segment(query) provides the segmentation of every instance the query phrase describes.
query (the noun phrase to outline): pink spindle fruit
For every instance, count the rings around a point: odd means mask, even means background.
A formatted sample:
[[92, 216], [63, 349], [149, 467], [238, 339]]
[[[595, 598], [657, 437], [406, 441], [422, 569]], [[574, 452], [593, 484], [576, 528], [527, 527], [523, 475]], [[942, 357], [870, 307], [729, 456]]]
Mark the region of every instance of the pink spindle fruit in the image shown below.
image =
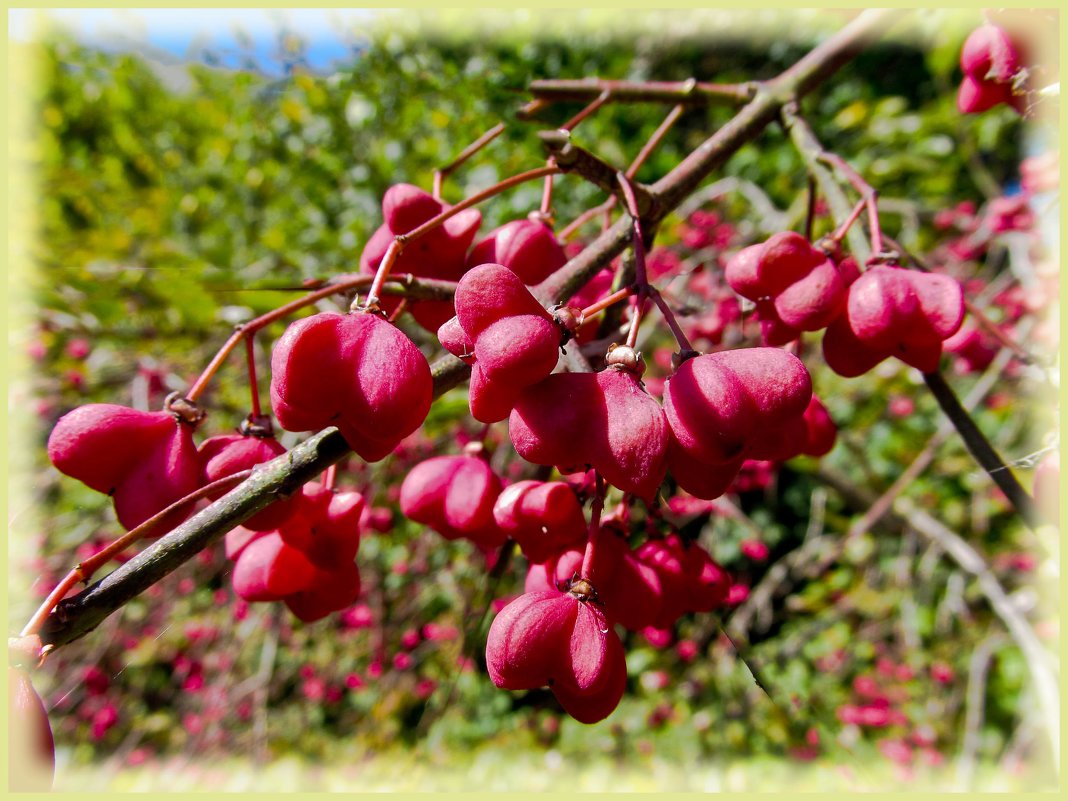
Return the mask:
[[[132, 529], [168, 506], [201, 487], [201, 465], [192, 437], [192, 427], [179, 421], [170, 412], [144, 412], [113, 404], [90, 404], [77, 408], [59, 419], [48, 440], [48, 455], [54, 466], [63, 473], [81, 481], [92, 489], [112, 496], [117, 516], [122, 526]], [[191, 507], [185, 511], [170, 514], [154, 532], [158, 536], [184, 521], [194, 511]]]
[[524, 594], [505, 607], [494, 620], [488, 635], [486, 651], [487, 670], [496, 687], [514, 690], [532, 689], [548, 685], [567, 712], [580, 722], [594, 723], [608, 716], [617, 706], [625, 688], [626, 666], [622, 645], [604, 614], [597, 605], [577, 592], [562, 593], [552, 590]]
[[448, 539], [466, 538], [481, 546], [492, 547], [502, 544], [507, 536], [497, 527], [493, 513], [494, 505], [501, 491], [501, 482], [483, 459], [467, 456], [439, 456], [420, 462], [407, 475], [400, 489], [400, 506], [403, 513], [412, 520], [426, 524]]
[[757, 303], [766, 345], [780, 345], [796, 338], [799, 331], [814, 331], [826, 327], [840, 312], [845, 300], [850, 274], [848, 268], [838, 265], [822, 250], [811, 245], [806, 238], [794, 232], [782, 232], [774, 235], [764, 243], [745, 248], [729, 260], [725, 269], [726, 281], [737, 293]]
[[497, 498], [493, 510], [494, 518], [499, 529], [516, 541], [523, 553], [531, 563], [543, 562], [570, 547], [577, 547], [585, 542], [587, 531], [586, 522], [574, 492], [564, 482], [544, 482], [529, 480], [517, 482], [505, 488]]
[[1014, 82], [1023, 67], [1022, 57], [1017, 46], [1003, 29], [991, 24], [984, 24], [970, 34], [962, 47], [960, 62], [964, 77], [958, 93], [958, 108], [963, 113], [981, 113], [1001, 103], [1007, 104], [1022, 113], [1025, 100], [1023, 95], [1015, 95]]
[[431, 406], [433, 386], [429, 366], [423, 354], [399, 329], [373, 314], [324, 312], [299, 320], [288, 327], [275, 346], [272, 355], [271, 401], [280, 426], [291, 431], [319, 430], [335, 424], [353, 450], [369, 463], [382, 459], [422, 424]]
[[539, 283], [565, 264], [567, 260], [564, 250], [547, 224], [537, 219], [514, 220], [496, 229], [473, 247], [466, 261], [469, 267], [491, 262], [502, 265], [514, 273], [528, 286]]
[[[202, 483], [207, 484], [267, 462], [287, 451], [274, 437], [245, 434], [228, 434], [209, 438], [202, 443], [199, 450], [202, 469]], [[275, 501], [242, 523], [245, 528], [261, 531], [276, 529], [292, 514], [296, 505], [295, 498], [284, 498]], [[225, 491], [212, 494], [212, 499], [221, 498]]]
[[470, 394], [470, 405], [473, 416], [482, 422], [496, 422], [505, 418], [524, 389], [548, 376], [556, 366], [562, 341], [562, 331], [514, 273], [499, 264], [482, 264], [470, 270], [458, 283], [455, 297], [456, 317], [446, 322], [438, 331], [440, 342], [451, 352], [473, 366]]
[[746, 457], [748, 447], [767, 429], [777, 428], [803, 415], [811, 397], [811, 379], [804, 365], [793, 355], [775, 348], [746, 348], [703, 355], [687, 360], [665, 384], [664, 411], [678, 445], [690, 458], [711, 465], [722, 464]]
[[845, 313], [828, 328], [823, 341], [824, 356], [829, 366], [840, 375], [852, 377], [862, 374], [891, 355], [924, 372], [936, 370], [942, 353], [942, 343], [960, 328], [964, 313], [963, 291], [959, 282], [950, 276], [933, 273], [922, 273], [889, 266], [871, 267], [850, 286]]
[[[481, 213], [475, 209], [467, 209], [455, 215], [425, 235], [408, 243], [392, 267], [392, 274], [406, 273], [432, 279], [457, 280], [464, 274], [466, 253], [474, 239], [481, 221]], [[384, 222], [369, 239], [361, 255], [360, 270], [366, 273], [375, 273], [396, 235], [407, 234], [450, 207], [417, 187], [407, 184], [396, 184], [386, 191], [382, 202]], [[419, 301], [411, 304], [412, 316], [426, 329], [433, 332], [453, 314], [452, 304], [446, 301]], [[396, 299], [382, 298], [379, 305], [388, 313], [392, 313], [400, 302]]]
[[645, 392], [635, 374], [627, 370], [610, 367], [599, 373], [572, 373], [554, 374], [528, 389], [516, 404], [509, 419], [510, 437], [518, 453], [525, 459], [536, 464], [557, 466], [562, 472], [575, 472], [587, 464], [598, 470], [609, 484], [651, 502], [665, 475], [668, 438], [668, 425], [659, 403]]

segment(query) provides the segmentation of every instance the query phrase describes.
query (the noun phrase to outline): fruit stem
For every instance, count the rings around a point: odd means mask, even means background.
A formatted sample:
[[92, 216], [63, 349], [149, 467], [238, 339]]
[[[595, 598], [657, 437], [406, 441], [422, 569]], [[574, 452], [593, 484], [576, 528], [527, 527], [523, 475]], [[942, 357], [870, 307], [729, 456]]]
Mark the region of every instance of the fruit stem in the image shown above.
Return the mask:
[[559, 128], [559, 130], [569, 132], [574, 129], [577, 125], [596, 111], [612, 98], [612, 93], [610, 88], [604, 88], [596, 98], [571, 119]]
[[837, 244], [840, 244], [852, 226], [867, 207], [867, 201], [861, 200], [856, 205], [848, 217], [842, 223], [839, 228], [828, 238]]
[[872, 254], [872, 259], [879, 259], [883, 254], [883, 243], [877, 205], [877, 191], [844, 159], [837, 154], [825, 150], [819, 154], [818, 158], [837, 170], [854, 188], [862, 197], [864, 202], [867, 206]]
[[[540, 209], [540, 213], [543, 218], [552, 218], [552, 204], [554, 181], [554, 176], [549, 174], [545, 179]], [[551, 157], [547, 161], [547, 166], [554, 166], [555, 162]]]
[[219, 491], [226, 491], [241, 483], [253, 473], [248, 469], [217, 480], [200, 488], [158, 512], [73, 568], [52, 591], [27, 623], [20, 634], [21, 638], [37, 634], [53, 609], [79, 582], [88, 580], [96, 570], [137, 541], [153, 531], [167, 516]]
[[595, 564], [597, 545], [601, 528], [600, 523], [601, 514], [604, 506], [605, 486], [602, 478], [599, 472], [595, 472], [596, 484], [596, 492], [591, 505], [591, 515], [587, 543], [580, 572], [580, 578], [593, 583], [592, 572]]
[[654, 289], [651, 293], [654, 301], [661, 312], [673, 335], [680, 349], [680, 359], [685, 359], [693, 355], [697, 354], [678, 322], [673, 312], [658, 290]]
[[433, 197], [441, 201], [442, 181], [472, 156], [491, 142], [505, 130], [505, 126], [503, 122], [493, 127], [469, 145], [448, 164], [436, 170], [433, 176]]
[[255, 335], [250, 335], [245, 338], [247, 363], [250, 391], [251, 411], [252, 417], [257, 419], [262, 417], [258, 387], [254, 348]]
[[582, 319], [585, 320], [601, 311], [630, 296], [634, 291], [633, 287], [628, 286], [608, 295], [585, 308], [581, 312]]
[[625, 173], [627, 178], [633, 179], [637, 172], [685, 110], [685, 106], [680, 103], [672, 108], [668, 115], [643, 146]]
[[322, 485], [324, 489], [332, 491], [335, 487], [337, 462], [327, 467], [323, 474]]
[[548, 165], [509, 177], [445, 210], [439, 214], [408, 232], [396, 236], [378, 267], [363, 307], [369, 310], [377, 306], [382, 287], [389, 274], [394, 262], [408, 243], [421, 237], [438, 227], [457, 214], [526, 181], [539, 179], [562, 172], [556, 165]]
[[635, 263], [635, 296], [626, 345], [633, 349], [636, 345], [639, 326], [645, 310], [647, 297], [651, 294], [651, 288], [648, 283], [645, 255], [645, 246], [638, 204], [630, 179], [620, 171], [617, 176], [628, 213], [632, 220], [632, 231], [631, 240]]

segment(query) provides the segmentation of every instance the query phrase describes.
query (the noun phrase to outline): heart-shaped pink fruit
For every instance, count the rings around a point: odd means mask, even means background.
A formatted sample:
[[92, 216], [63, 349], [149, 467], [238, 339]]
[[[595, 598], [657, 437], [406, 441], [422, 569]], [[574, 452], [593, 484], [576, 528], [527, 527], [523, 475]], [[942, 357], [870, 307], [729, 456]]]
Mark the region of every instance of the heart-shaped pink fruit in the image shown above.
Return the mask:
[[565, 373], [552, 375], [527, 390], [516, 404], [509, 419], [510, 436], [518, 453], [525, 459], [536, 464], [555, 466], [563, 472], [574, 472], [587, 464], [598, 470], [609, 484], [651, 502], [665, 474], [669, 426], [659, 403], [644, 391], [637, 376], [626, 370], [611, 367], [599, 373]]
[[[481, 221], [481, 213], [475, 209], [467, 209], [458, 213], [430, 232], [408, 243], [392, 267], [392, 274], [407, 273], [426, 278], [457, 280], [464, 274], [466, 253], [474, 239]], [[397, 235], [406, 234], [450, 208], [416, 186], [398, 183], [387, 190], [382, 202], [384, 223], [369, 239], [361, 255], [360, 270], [366, 273], [374, 273]], [[413, 317], [427, 330], [434, 331], [453, 314], [452, 304], [446, 301], [419, 301], [411, 303]], [[388, 313], [392, 313], [400, 302], [395, 299], [385, 298], [380, 300], [380, 306]]]
[[280, 425], [288, 431], [318, 430], [335, 424], [350, 445], [366, 462], [380, 461], [421, 425], [430, 409], [433, 387], [429, 366], [423, 354], [399, 329], [373, 314], [324, 312], [299, 320], [288, 327], [275, 346], [272, 355], [271, 401]]
[[541, 282], [567, 262], [566, 254], [548, 225], [539, 220], [525, 219], [509, 222], [496, 229], [474, 246], [467, 259], [467, 264], [472, 267], [486, 263], [496, 263], [502, 265], [514, 273], [527, 285], [533, 285]]
[[575, 494], [565, 482], [519, 481], [505, 488], [497, 498], [493, 510], [494, 518], [500, 530], [515, 540], [528, 560], [533, 563], [543, 562], [567, 549], [584, 543], [587, 532], [586, 522]]
[[400, 506], [403, 513], [412, 520], [426, 524], [448, 539], [466, 538], [484, 547], [492, 547], [502, 544], [507, 536], [497, 527], [493, 513], [494, 505], [501, 491], [501, 482], [483, 459], [467, 456], [439, 456], [421, 462], [410, 471], [400, 487]]
[[[169, 411], [146, 412], [112, 404], [90, 404], [77, 408], [60, 418], [49, 437], [48, 453], [53, 465], [63, 473], [81, 481], [92, 489], [112, 496], [119, 523], [128, 529], [132, 529], [168, 506], [201, 487], [201, 464], [192, 437], [192, 427], [179, 421]], [[163, 534], [189, 517], [193, 510], [191, 506], [184, 511], [171, 514], [154, 530], [155, 535]]]
[[720, 464], [734, 461], [745, 456], [747, 447], [765, 430], [782, 426], [792, 418], [801, 418], [811, 396], [811, 380], [807, 370], [796, 356], [775, 348], [746, 348], [703, 355], [687, 360], [664, 385], [664, 411], [679, 448], [693, 459], [705, 464]]
[[493, 621], [487, 638], [486, 657], [488, 673], [496, 686], [513, 690], [532, 689], [548, 685], [569, 714], [582, 722], [591, 723], [607, 717], [617, 706], [624, 690], [626, 667], [622, 645], [603, 612], [592, 602], [568, 593], [547, 591], [524, 594], [506, 606]]
[[916, 272], [889, 266], [877, 266], [869, 269], [850, 286], [845, 313], [829, 327], [824, 337], [824, 354], [829, 366], [841, 375], [848, 377], [858, 376], [891, 355], [926, 373], [937, 369], [942, 350], [942, 343], [959, 329], [963, 319], [964, 303], [962, 287], [956, 279], [942, 274]]
[[459, 281], [455, 297], [456, 317], [446, 322], [438, 331], [440, 342], [451, 352], [473, 366], [470, 400], [472, 414], [482, 422], [496, 422], [505, 418], [524, 388], [541, 380], [550, 374], [557, 364], [562, 337], [560, 328], [514, 273], [499, 264], [482, 264], [472, 269]]
[[[287, 451], [273, 436], [259, 436], [248, 434], [227, 434], [209, 438], [201, 444], [199, 451], [202, 468], [202, 483], [207, 484], [267, 462]], [[292, 514], [296, 506], [296, 497], [277, 500], [245, 521], [242, 526], [257, 531], [276, 529]], [[220, 498], [226, 492], [218, 492], [209, 497]]]

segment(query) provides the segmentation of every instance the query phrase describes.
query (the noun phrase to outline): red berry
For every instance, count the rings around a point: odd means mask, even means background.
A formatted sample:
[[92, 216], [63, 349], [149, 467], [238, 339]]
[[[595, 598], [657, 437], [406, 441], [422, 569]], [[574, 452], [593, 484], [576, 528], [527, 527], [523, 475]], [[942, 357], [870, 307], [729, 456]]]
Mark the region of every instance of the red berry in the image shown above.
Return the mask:
[[[229, 434], [209, 438], [202, 443], [199, 452], [202, 468], [202, 483], [207, 484], [269, 461], [287, 451], [275, 438], [236, 434]], [[276, 529], [293, 513], [296, 503], [294, 498], [277, 500], [245, 521], [244, 527], [260, 531]], [[221, 498], [225, 491], [211, 494], [212, 499]]]
[[511, 690], [532, 689], [548, 685], [568, 713], [581, 722], [592, 723], [607, 717], [617, 706], [625, 688], [626, 664], [622, 645], [603, 612], [594, 604], [570, 594], [548, 591], [522, 595], [503, 609], [493, 621], [487, 638], [486, 657], [488, 673], [496, 686]]
[[[475, 236], [481, 221], [481, 213], [475, 209], [467, 209], [448, 219], [440, 226], [408, 244], [393, 264], [392, 274], [407, 273], [422, 277], [457, 281], [465, 272], [465, 255]], [[386, 191], [382, 204], [385, 223], [369, 239], [361, 255], [360, 270], [366, 273], [375, 273], [396, 235], [408, 233], [450, 207], [417, 187], [407, 184], [397, 184]], [[434, 331], [453, 314], [453, 305], [447, 301], [419, 301], [411, 303], [412, 316], [427, 330]], [[379, 303], [387, 313], [392, 313], [400, 302], [396, 299], [384, 298]]]
[[554, 374], [528, 389], [516, 404], [509, 419], [509, 433], [517, 452], [525, 459], [536, 464], [557, 466], [563, 472], [574, 472], [587, 464], [598, 470], [609, 484], [651, 502], [665, 474], [668, 437], [668, 425], [660, 405], [645, 392], [636, 376], [625, 370], [609, 368], [599, 373], [572, 373]]
[[496, 500], [493, 511], [495, 520], [500, 530], [515, 540], [531, 563], [543, 562], [569, 548], [583, 544], [586, 538], [587, 528], [583, 513], [574, 493], [568, 485], [562, 482], [528, 481], [516, 482], [504, 489]]
[[505, 419], [524, 388], [541, 380], [550, 374], [557, 364], [561, 342], [561, 330], [514, 273], [498, 264], [482, 264], [469, 271], [458, 283], [455, 299], [457, 316], [439, 328], [439, 338], [447, 350], [473, 365], [470, 400], [472, 414], [482, 422], [496, 422]]

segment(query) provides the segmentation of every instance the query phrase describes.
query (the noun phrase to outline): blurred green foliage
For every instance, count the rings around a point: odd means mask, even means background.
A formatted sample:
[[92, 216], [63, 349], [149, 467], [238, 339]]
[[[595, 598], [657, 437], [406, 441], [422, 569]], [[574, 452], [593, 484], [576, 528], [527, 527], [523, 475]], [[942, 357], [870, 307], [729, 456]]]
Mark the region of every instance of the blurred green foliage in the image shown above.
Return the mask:
[[[611, 30], [585, 36], [501, 30], [476, 38], [401, 23], [368, 29], [353, 61], [327, 76], [298, 68], [282, 81], [198, 64], [162, 69], [139, 56], [108, 54], [59, 36], [37, 45], [43, 73], [35, 86], [39, 229], [31, 277], [37, 327], [17, 334], [18, 346], [34, 349], [38, 452], [34, 495], [46, 522], [37, 572], [54, 576], [74, 563], [79, 544], [120, 534], [106, 499], [48, 468], [42, 446], [54, 420], [77, 404], [98, 401], [157, 404], [167, 390], [186, 388], [236, 324], [291, 300], [303, 281], [355, 271], [363, 244], [380, 222], [379, 199], [397, 181], [429, 187], [432, 171], [501, 119], [507, 132], [445, 183], [452, 202], [543, 160], [534, 132], [569, 119], [581, 105], [566, 103], [535, 123], [514, 122], [528, 80], [544, 77], [730, 81], [770, 77], [793, 62], [837, 23], [826, 17], [807, 26], [806, 37], [767, 48], [744, 37], [659, 37]], [[911, 532], [871, 531], [826, 571], [773, 603], [771, 624], [753, 632], [746, 658], [760, 667], [774, 698], [800, 698], [789, 714], [757, 687], [712, 615], [680, 623], [679, 638], [698, 644], [694, 661], [628, 637], [630, 689], [612, 719], [592, 729], [561, 717], [549, 693], [513, 694], [496, 690], [481, 671], [479, 622], [488, 599], [521, 591], [521, 568], [489, 588], [482, 556], [465, 544], [447, 542], [396, 515], [393, 533], [366, 536], [358, 556], [376, 623], [372, 629], [349, 629], [337, 617], [306, 627], [271, 605], [256, 605], [239, 621], [221, 548], [212, 549], [52, 660], [42, 677], [59, 743], [76, 763], [111, 758], [127, 765], [153, 754], [278, 756], [292, 752], [326, 763], [361, 758], [400, 744], [442, 759], [492, 740], [621, 760], [647, 754], [684, 761], [798, 753], [810, 729], [818, 733], [821, 760], [872, 759], [885, 732], [843, 727], [835, 710], [857, 699], [850, 683], [885, 661], [904, 670], [885, 680], [899, 694], [910, 723], [892, 734], [931, 728], [933, 749], [950, 758], [959, 746], [970, 653], [999, 627], [966, 575]], [[1021, 126], [1010, 110], [962, 120], [955, 107], [956, 54], [966, 29], [872, 48], [806, 101], [802, 110], [826, 146], [840, 153], [906, 214], [886, 213], [887, 231], [921, 254], [940, 242], [931, 215], [1015, 179]], [[939, 421], [936, 405], [898, 365], [849, 381], [814, 368], [816, 389], [844, 430], [826, 465], [879, 492], [915, 457]], [[839, 537], [862, 511], [824, 488], [813, 462], [799, 459], [768, 488], [738, 499], [773, 554], [768, 564], [747, 560], [738, 547], [753, 532], [715, 514], [701, 535], [738, 580], [755, 586], [775, 561], [811, 537], [813, 497], [823, 497], [822, 531]], [[986, 553], [1032, 552], [1036, 541], [1016, 527], [955, 442], [909, 491]], [[724, 173], [753, 183], [796, 227], [804, 215], [804, 166], [780, 129], [774, 126], [730, 160]], [[980, 756], [995, 759], [1025, 720], [1026, 669], [1007, 642], [996, 651], [988, 684]], [[622, 168], [663, 120], [666, 107], [609, 104], [576, 131], [576, 141]], [[689, 111], [638, 175], [656, 180], [731, 116], [729, 109]], [[244, 417], [247, 391], [236, 355], [207, 398], [213, 413], [205, 433], [229, 431]], [[1038, 446], [1041, 431], [1019, 426], [1016, 404], [980, 409], [980, 423], [1011, 453]], [[422, 447], [476, 433], [461, 390], [437, 403]], [[431, 623], [458, 627], [472, 669], [459, 672], [460, 641], [420, 642], [408, 670], [389, 668], [403, 632]], [[532, 183], [484, 206], [483, 231], [537, 207], [542, 186]], [[556, 217], [565, 222], [603, 197], [575, 176], [557, 181]], [[351, 477], [387, 506], [401, 474], [387, 463], [350, 466]], [[717, 206], [745, 238], [756, 239], [755, 212], [741, 194], [731, 194]], [[889, 418], [886, 402], [896, 396], [915, 397], [914, 414]], [[1022, 379], [1007, 379], [1001, 390], [1023, 404], [1034, 389]], [[98, 666], [108, 680], [100, 695], [86, 689], [86, 666]], [[12, 600], [14, 629], [39, 599]], [[1027, 583], [1027, 571], [1008, 568], [998, 573], [1011, 588]], [[952, 666], [954, 678], [942, 685], [930, 678], [936, 661]], [[109, 703], [119, 720], [93, 733]], [[88, 357], [71, 356], [70, 342], [89, 340]], [[679, 241], [674, 222], [661, 233], [665, 245]], [[368, 676], [369, 665], [385, 657], [382, 678]], [[280, 324], [259, 341], [263, 357]], [[189, 688], [198, 670], [204, 686]]]

